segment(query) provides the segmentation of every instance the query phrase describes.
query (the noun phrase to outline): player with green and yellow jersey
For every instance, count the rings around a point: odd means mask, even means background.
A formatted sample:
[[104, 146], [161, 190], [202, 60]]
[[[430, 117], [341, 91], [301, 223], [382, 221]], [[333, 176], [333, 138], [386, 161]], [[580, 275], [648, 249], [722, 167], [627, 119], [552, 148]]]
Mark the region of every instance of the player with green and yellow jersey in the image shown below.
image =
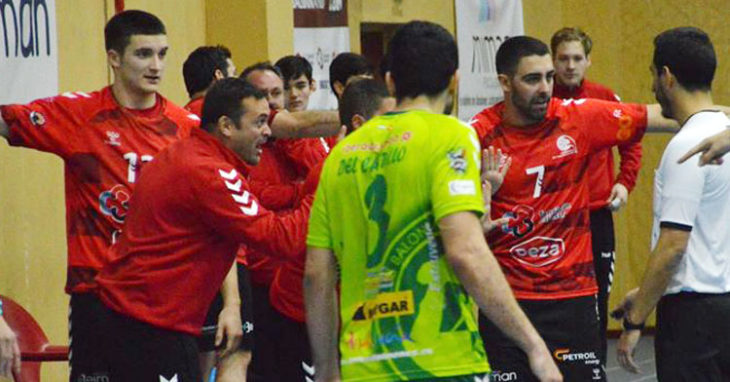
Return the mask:
[[[474, 130], [454, 118], [436, 113], [442, 111], [456, 83], [456, 46], [450, 34], [441, 27], [427, 22], [411, 22], [397, 32], [389, 48], [390, 71], [385, 80], [395, 90], [399, 111], [374, 118], [337, 145], [325, 162], [310, 217], [307, 261], [304, 285], [308, 324], [318, 381], [349, 381], [444, 380], [486, 381], [489, 368], [476, 323], [471, 295], [475, 297], [481, 308], [529, 354], [537, 375], [545, 381], [560, 381], [560, 376], [543, 342], [517, 305], [484, 239], [479, 217], [485, 212], [480, 177], [480, 149]], [[338, 281], [340, 288], [338, 313], [335, 288]]]
[[362, 376], [362, 380], [382, 377], [415, 379], [437, 376], [484, 373], [489, 371], [470, 299], [446, 261], [437, 223], [444, 216], [460, 211], [473, 211], [481, 216], [484, 210], [479, 177], [479, 146], [474, 130], [452, 117], [423, 111], [401, 112], [374, 118], [337, 145], [325, 163], [310, 220], [310, 228], [307, 245], [333, 249], [341, 270], [340, 298], [341, 308], [340, 352], [343, 376]]

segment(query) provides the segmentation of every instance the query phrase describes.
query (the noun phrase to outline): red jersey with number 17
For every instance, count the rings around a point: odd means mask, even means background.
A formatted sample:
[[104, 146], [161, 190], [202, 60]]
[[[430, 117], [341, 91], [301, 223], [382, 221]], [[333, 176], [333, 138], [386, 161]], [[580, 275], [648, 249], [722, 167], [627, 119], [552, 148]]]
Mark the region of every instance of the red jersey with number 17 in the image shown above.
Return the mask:
[[562, 299], [591, 295], [597, 292], [592, 256], [589, 218], [588, 167], [595, 153], [617, 144], [640, 140], [646, 128], [647, 114], [645, 106], [586, 99], [565, 101], [554, 98], [550, 101], [545, 119], [538, 124], [527, 126], [509, 126], [502, 121], [504, 103], [482, 110], [471, 122], [478, 135], [483, 149], [493, 145], [512, 157], [512, 164], [501, 187], [492, 198], [491, 217], [508, 217], [510, 222], [494, 229], [486, 238], [518, 299]]
[[8, 105], [0, 107], [3, 117], [10, 127], [9, 143], [14, 146], [22, 146], [58, 155], [64, 162], [68, 256], [67, 293], [85, 293], [94, 288], [94, 276], [106, 262], [108, 248], [120, 233], [128, 210], [128, 204], [141, 168], [161, 150], [171, 143], [189, 135], [191, 130], [200, 124], [198, 118], [158, 95], [155, 106], [147, 110], [132, 110], [121, 107], [115, 100], [110, 87], [91, 93], [75, 92], [36, 101], [26, 105]]

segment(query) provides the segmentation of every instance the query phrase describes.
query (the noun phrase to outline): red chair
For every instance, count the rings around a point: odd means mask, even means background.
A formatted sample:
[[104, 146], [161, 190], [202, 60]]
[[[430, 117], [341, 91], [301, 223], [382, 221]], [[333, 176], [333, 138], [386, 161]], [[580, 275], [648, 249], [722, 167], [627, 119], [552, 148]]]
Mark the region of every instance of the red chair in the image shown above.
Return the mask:
[[41, 362], [52, 361], [68, 361], [69, 346], [58, 346], [50, 345], [45, 333], [33, 317], [24, 308], [14, 301], [6, 296], [0, 295], [3, 305], [3, 317], [9, 326], [17, 335], [21, 354], [22, 365], [20, 375], [14, 375], [15, 382], [36, 382], [40, 381], [40, 372]]

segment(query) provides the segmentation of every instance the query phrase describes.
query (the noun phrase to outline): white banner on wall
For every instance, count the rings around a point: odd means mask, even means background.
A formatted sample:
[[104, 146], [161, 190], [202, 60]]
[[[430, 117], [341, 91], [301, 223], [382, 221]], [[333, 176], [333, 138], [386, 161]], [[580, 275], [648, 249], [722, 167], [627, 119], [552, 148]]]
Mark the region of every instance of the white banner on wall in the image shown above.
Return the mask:
[[497, 49], [506, 38], [524, 34], [523, 13], [521, 0], [455, 0], [457, 28], [457, 40], [459, 51], [459, 67], [460, 77], [459, 88], [458, 113], [461, 120], [467, 121], [483, 109], [502, 100], [503, 96], [497, 78], [495, 59]]
[[55, 0], [0, 0], [0, 104], [17, 103], [25, 103], [35, 99], [55, 95], [58, 91], [58, 56]]
[[294, 28], [294, 47], [295, 55], [299, 55], [305, 58], [313, 65], [313, 77], [317, 84], [317, 88], [310, 98], [308, 110], [333, 110], [337, 108], [337, 100], [330, 88], [329, 73], [329, 67], [332, 60], [340, 53], [350, 51], [349, 27], [320, 27], [316, 28]]

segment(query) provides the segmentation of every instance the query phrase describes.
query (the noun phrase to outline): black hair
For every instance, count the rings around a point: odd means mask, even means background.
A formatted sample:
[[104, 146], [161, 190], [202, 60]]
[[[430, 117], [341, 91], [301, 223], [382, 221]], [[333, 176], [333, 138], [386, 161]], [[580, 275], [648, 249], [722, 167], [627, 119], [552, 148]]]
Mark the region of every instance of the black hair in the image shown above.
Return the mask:
[[512, 76], [516, 73], [519, 62], [523, 57], [535, 55], [540, 56], [549, 55], [549, 50], [547, 45], [538, 39], [527, 36], [517, 36], [509, 38], [501, 44], [497, 51], [496, 58], [496, 65], [497, 73]]
[[196, 49], [189, 55], [183, 65], [183, 76], [187, 92], [191, 98], [196, 93], [203, 91], [211, 85], [215, 78], [215, 71], [220, 70], [225, 75], [228, 70], [229, 64], [227, 60], [231, 58], [230, 50], [223, 46], [219, 45], [217, 46], [203, 46]]
[[300, 56], [289, 55], [281, 58], [273, 65], [280, 70], [285, 87], [286, 87], [288, 82], [296, 79], [303, 75], [305, 75], [308, 81], [312, 81], [312, 67], [308, 60]]
[[246, 98], [252, 97], [256, 99], [264, 99], [265, 95], [245, 80], [238, 78], [226, 78], [216, 81], [206, 93], [204, 100], [201, 116], [201, 127], [208, 132], [213, 132], [218, 121], [222, 116], [226, 116], [237, 123], [241, 116], [246, 112], [242, 101]]
[[334, 82], [339, 82], [343, 85], [346, 85], [349, 78], [353, 76], [362, 75], [373, 75], [373, 70], [372, 68], [364, 56], [354, 53], [346, 52], [338, 54], [331, 62], [329, 69], [329, 78], [331, 91], [336, 94], [334, 87]]
[[680, 27], [668, 30], [657, 35], [654, 40], [654, 49], [653, 63], [658, 75], [662, 75], [662, 68], [666, 66], [677, 79], [680, 85], [689, 91], [710, 91], [717, 64], [714, 47], [708, 35], [703, 31], [694, 27]]
[[247, 79], [248, 75], [252, 72], [257, 70], [266, 71], [272, 71], [278, 76], [283, 79], [283, 76], [281, 72], [278, 67], [273, 66], [268, 60], [263, 62], [259, 62], [249, 66], [245, 68], [242, 72], [239, 77], [243, 79]]
[[388, 45], [388, 67], [395, 84], [396, 97], [399, 101], [407, 97], [416, 97], [421, 95], [435, 96], [446, 90], [451, 79], [458, 67], [458, 56], [457, 47], [453, 37], [446, 29], [439, 25], [425, 21], [411, 21], [398, 29]]
[[166, 30], [164, 25], [160, 19], [154, 15], [140, 10], [128, 10], [119, 13], [112, 17], [107, 23], [104, 29], [105, 41], [105, 47], [107, 51], [112, 50], [116, 51], [119, 55], [123, 54], [125, 49], [130, 41], [130, 37], [134, 35], [166, 35]]
[[371, 118], [380, 108], [384, 99], [390, 96], [386, 87], [382, 82], [372, 79], [363, 79], [350, 83], [344, 90], [339, 103], [339, 115], [341, 123], [347, 127], [348, 134], [353, 131], [352, 121], [352, 117], [357, 114], [361, 115], [367, 120]]

